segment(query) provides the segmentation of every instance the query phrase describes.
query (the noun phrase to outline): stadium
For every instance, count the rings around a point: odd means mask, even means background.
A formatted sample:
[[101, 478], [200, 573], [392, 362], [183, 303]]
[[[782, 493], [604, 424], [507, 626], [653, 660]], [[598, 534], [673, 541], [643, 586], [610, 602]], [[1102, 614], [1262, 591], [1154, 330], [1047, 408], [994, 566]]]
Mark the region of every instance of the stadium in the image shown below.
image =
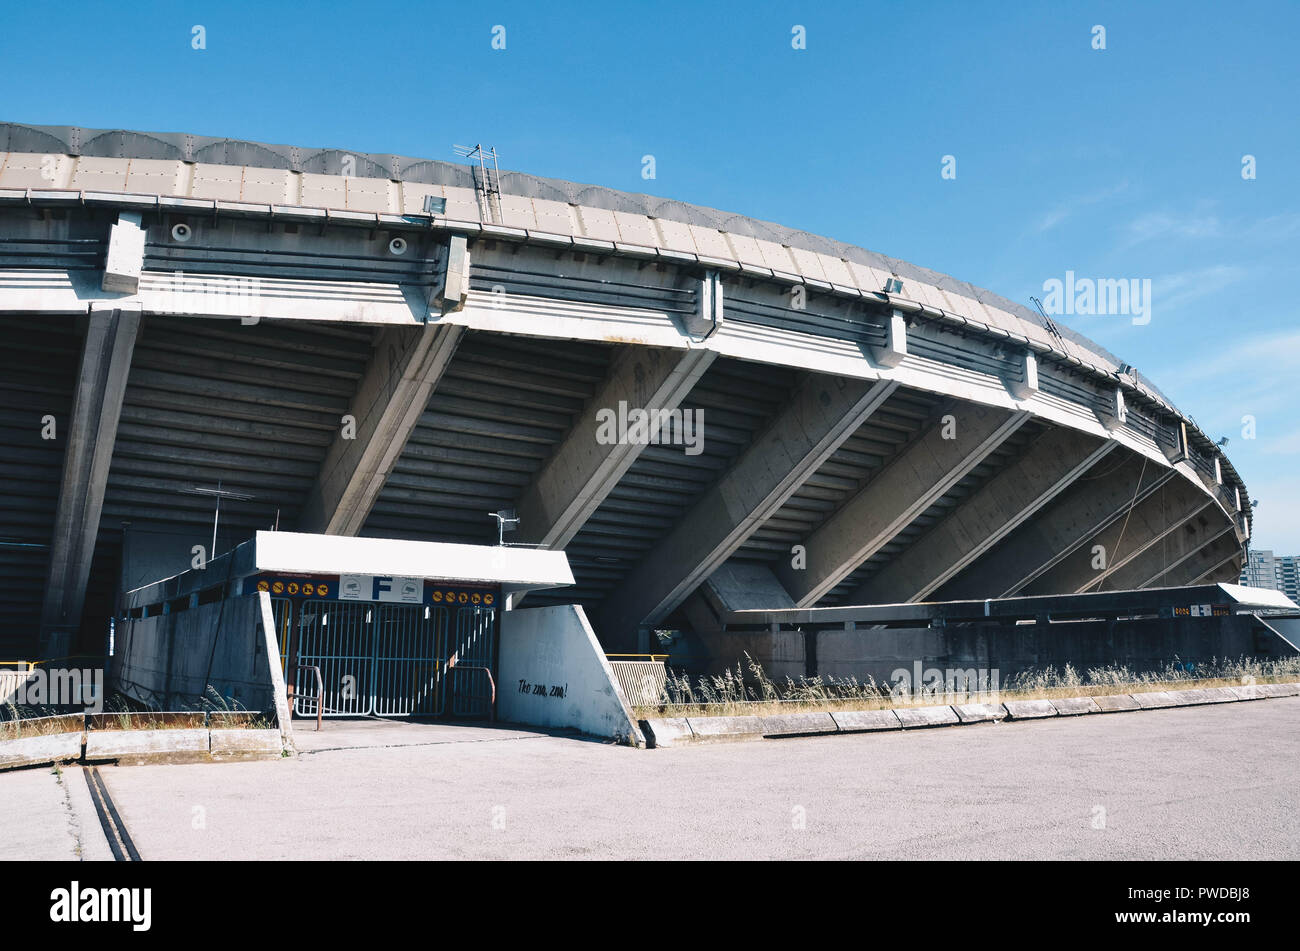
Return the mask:
[[[528, 578], [482, 572], [462, 582], [514, 585], [507, 608], [579, 605], [605, 653], [655, 653], [665, 643], [730, 662], [728, 623], [744, 613], [1094, 595], [1235, 582], [1250, 532], [1248, 490], [1222, 449], [1138, 370], [1047, 315], [933, 270], [792, 228], [681, 202], [498, 170], [493, 153], [477, 150], [467, 164], [189, 135], [0, 124], [0, 313], [4, 328], [0, 642], [7, 657], [102, 655], [109, 641], [167, 614], [202, 613], [237, 594], [232, 581], [294, 575], [294, 565], [240, 564], [235, 554], [259, 532], [503, 548], [522, 558], [563, 551], [568, 569], [536, 561]], [[779, 618], [753, 628], [779, 634]]]

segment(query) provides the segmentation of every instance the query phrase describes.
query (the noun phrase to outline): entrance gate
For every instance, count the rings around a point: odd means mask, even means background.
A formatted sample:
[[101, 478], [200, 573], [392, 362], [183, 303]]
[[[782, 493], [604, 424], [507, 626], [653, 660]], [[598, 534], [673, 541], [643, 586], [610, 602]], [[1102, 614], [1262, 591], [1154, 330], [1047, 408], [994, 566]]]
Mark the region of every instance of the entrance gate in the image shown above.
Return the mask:
[[324, 689], [324, 716], [487, 716], [491, 711], [489, 670], [494, 666], [496, 609], [472, 604], [454, 606], [318, 600], [304, 600], [297, 605], [296, 625], [288, 620], [293, 608], [287, 600], [283, 603], [284, 623], [277, 612], [277, 630], [296, 629], [296, 649], [283, 652], [286, 668], [296, 653], [294, 714], [315, 717], [317, 683], [311, 667], [319, 668]]

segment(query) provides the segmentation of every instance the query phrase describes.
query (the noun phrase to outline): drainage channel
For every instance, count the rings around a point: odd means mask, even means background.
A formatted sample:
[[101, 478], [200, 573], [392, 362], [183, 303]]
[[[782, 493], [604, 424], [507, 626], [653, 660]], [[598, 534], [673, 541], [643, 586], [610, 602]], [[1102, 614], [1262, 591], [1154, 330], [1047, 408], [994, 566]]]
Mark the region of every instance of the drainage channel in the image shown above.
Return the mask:
[[111, 798], [97, 767], [91, 766], [82, 769], [105, 837], [116, 861], [142, 861]]

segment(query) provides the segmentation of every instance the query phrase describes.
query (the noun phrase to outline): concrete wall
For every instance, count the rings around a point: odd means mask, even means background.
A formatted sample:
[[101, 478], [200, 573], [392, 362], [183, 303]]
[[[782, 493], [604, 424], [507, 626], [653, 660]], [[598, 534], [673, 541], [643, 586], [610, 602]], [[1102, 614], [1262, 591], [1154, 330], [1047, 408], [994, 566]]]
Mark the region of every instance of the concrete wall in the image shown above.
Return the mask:
[[[280, 670], [271, 670], [267, 641], [262, 631], [259, 593], [251, 593], [222, 603], [209, 604], [168, 615], [121, 622], [108, 686], [155, 707], [174, 710], [180, 705], [195, 705], [209, 686], [248, 709], [265, 711], [270, 719], [276, 707], [275, 676]], [[208, 675], [209, 657], [212, 665]]]
[[997, 670], [1001, 682], [1028, 669], [1072, 665], [1082, 672], [1088, 668], [1124, 664], [1136, 671], [1159, 669], [1172, 662], [1201, 663], [1244, 656], [1275, 657], [1295, 654], [1295, 650], [1249, 615], [1226, 617], [1063, 622], [1024, 625], [972, 624], [942, 628], [913, 628], [763, 632], [711, 633], [698, 638], [708, 655], [690, 666], [697, 672], [713, 672], [736, 663], [747, 650], [773, 679], [815, 674], [888, 683], [897, 668], [912, 670], [918, 661], [923, 668]]
[[500, 720], [543, 727], [572, 728], [593, 736], [630, 738], [636, 745], [644, 744], [626, 701], [582, 608], [574, 604], [505, 611], [501, 617], [497, 714]]

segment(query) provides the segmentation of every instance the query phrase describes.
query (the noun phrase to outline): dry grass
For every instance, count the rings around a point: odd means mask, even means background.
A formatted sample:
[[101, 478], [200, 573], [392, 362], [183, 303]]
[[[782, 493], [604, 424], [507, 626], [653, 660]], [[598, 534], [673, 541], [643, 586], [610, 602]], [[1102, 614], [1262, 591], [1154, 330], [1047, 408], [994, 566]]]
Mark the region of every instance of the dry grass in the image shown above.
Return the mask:
[[740, 663], [720, 675], [702, 675], [692, 682], [688, 676], [670, 673], [661, 704], [634, 707], [637, 718], [736, 715], [764, 715], [780, 712], [829, 712], [976, 702], [1093, 696], [1264, 683], [1300, 681], [1300, 658], [1215, 660], [1207, 664], [1188, 665], [1175, 661], [1158, 670], [1139, 672], [1122, 665], [1092, 668], [1081, 673], [1071, 666], [1021, 672], [993, 691], [933, 692], [924, 690], [903, 694], [869, 679], [822, 677], [787, 678], [781, 686], [769, 679], [758, 663], [745, 654], [748, 676]]
[[[39, 736], [46, 736], [64, 733], [79, 732], [83, 729], [83, 719], [80, 714], [30, 717], [13, 717], [0, 721], [0, 740], [18, 739]], [[17, 712], [10, 704], [9, 711]]]

